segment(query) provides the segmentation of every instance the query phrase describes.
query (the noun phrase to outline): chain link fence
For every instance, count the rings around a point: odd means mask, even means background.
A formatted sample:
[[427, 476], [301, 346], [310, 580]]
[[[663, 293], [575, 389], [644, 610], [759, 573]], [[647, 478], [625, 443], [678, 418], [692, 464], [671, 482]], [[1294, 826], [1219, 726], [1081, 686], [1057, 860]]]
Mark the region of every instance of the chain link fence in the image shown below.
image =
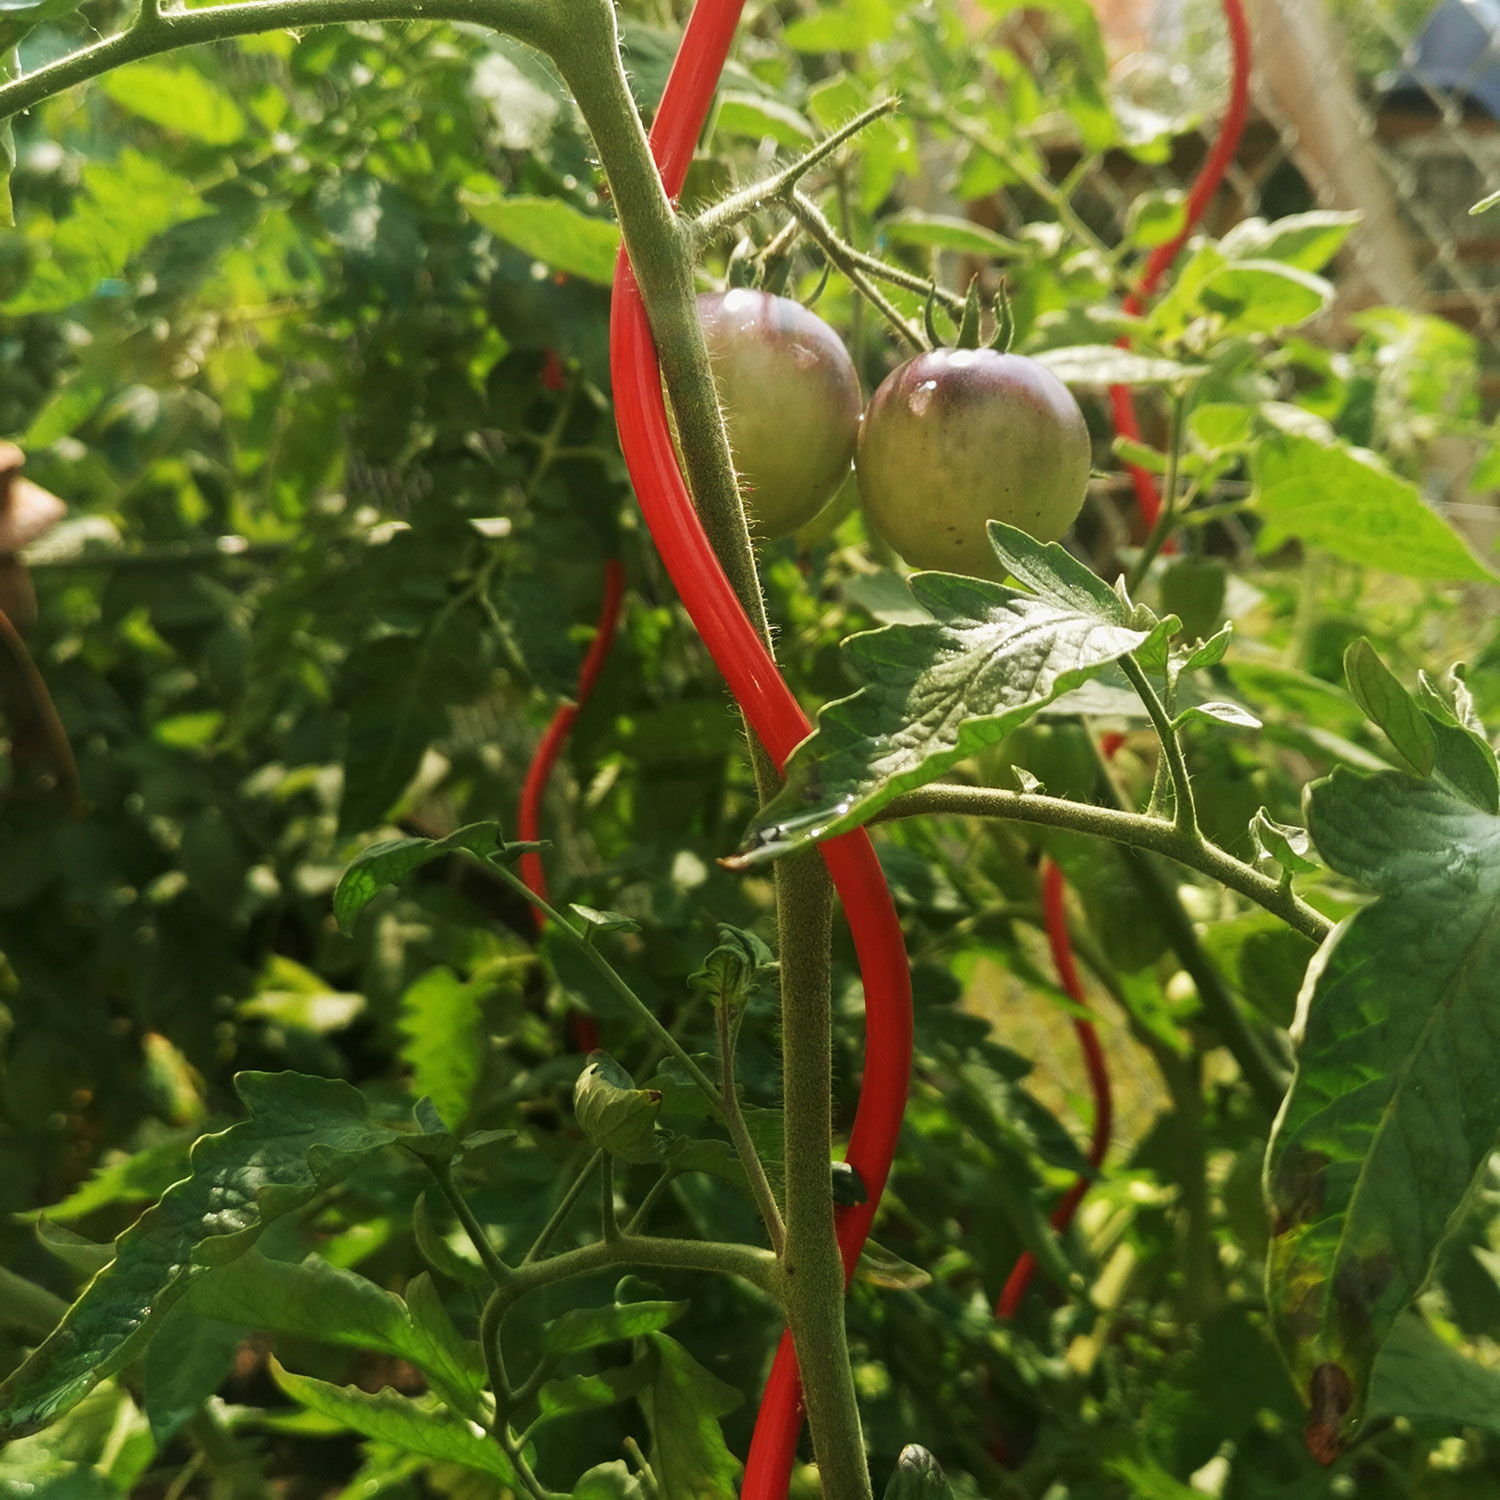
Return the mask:
[[[1372, 304], [1394, 305], [1438, 314], [1475, 335], [1491, 351], [1500, 330], [1500, 217], [1470, 216], [1469, 207], [1500, 183], [1500, 0], [1247, 0], [1254, 58], [1251, 117], [1236, 161], [1207, 226], [1212, 231], [1250, 214], [1276, 215], [1312, 207], [1357, 211], [1363, 218], [1340, 265], [1338, 317]], [[1107, 157], [1069, 189], [1090, 221], [1112, 213], [1116, 234], [1123, 234], [1131, 204], [1142, 189], [1185, 188], [1216, 129], [1227, 89], [1228, 47], [1219, 0], [1095, 0], [1118, 107], [1183, 121], [1169, 161], [1152, 168]], [[1023, 13], [1009, 25], [1012, 43], [1026, 36], [1033, 66], [1044, 66], [1048, 26]], [[1077, 160], [1062, 140], [1054, 148], [1054, 182], [1065, 182]], [[1500, 403], [1500, 365], [1495, 366], [1488, 395], [1492, 406]]]

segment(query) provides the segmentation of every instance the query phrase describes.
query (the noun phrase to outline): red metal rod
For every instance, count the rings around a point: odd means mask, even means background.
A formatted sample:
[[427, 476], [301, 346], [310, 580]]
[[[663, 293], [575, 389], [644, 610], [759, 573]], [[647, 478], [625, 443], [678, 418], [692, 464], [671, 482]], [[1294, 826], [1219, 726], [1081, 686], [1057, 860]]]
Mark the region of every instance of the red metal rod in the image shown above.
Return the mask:
[[[522, 786], [517, 813], [517, 838], [524, 842], [536, 842], [541, 836], [543, 803], [553, 770], [566, 744], [576, 718], [589, 699], [607, 661], [616, 636], [623, 600], [625, 577], [622, 561], [613, 557], [605, 563], [604, 584], [595, 632], [581, 666], [573, 702], [559, 705], [535, 749]], [[523, 854], [518, 864], [519, 874], [529, 889], [543, 900], [549, 900], [549, 889], [544, 864], [538, 851]], [[585, 1053], [596, 1049], [601, 1037], [594, 1017], [575, 1012], [570, 1029], [575, 1050]], [[539, 933], [547, 920], [538, 908], [530, 909]]]
[[[1251, 41], [1242, 0], [1221, 0], [1231, 48], [1231, 72], [1228, 102], [1214, 143], [1189, 193], [1183, 226], [1174, 238], [1152, 249], [1134, 289], [1123, 301], [1124, 312], [1135, 316], [1143, 312], [1165, 274], [1207, 210], [1237, 152], [1247, 117], [1251, 60]], [[1155, 524], [1162, 508], [1162, 497], [1155, 475], [1137, 466], [1127, 464], [1142, 521], [1148, 529]], [[1113, 421], [1117, 434], [1133, 441], [1141, 441], [1141, 430], [1133, 394], [1128, 386], [1113, 386], [1109, 391]], [[1129, 339], [1121, 339], [1121, 347], [1128, 347]]]
[[[643, 305], [627, 258], [623, 254], [617, 269], [611, 319], [611, 363], [621, 447], [649, 529], [684, 605], [757, 736], [779, 767], [809, 729], [808, 721], [742, 609], [704, 532], [678, 465], [667, 422], [657, 357]], [[858, 831], [821, 847], [853, 937], [865, 990], [867, 1030], [864, 1076], [846, 1158], [869, 1190], [866, 1204], [837, 1211], [837, 1233], [847, 1281], [852, 1274], [889, 1174], [909, 1086], [912, 1038], [910, 973], [899, 920], [869, 837]], [[737, 25], [744, 0], [697, 0], [651, 131], [652, 146], [668, 196], [678, 195]], [[743, 1500], [780, 1500], [787, 1494], [802, 1417], [800, 1383], [790, 1341], [784, 1337], [766, 1388], [741, 1492]]]
[[[1087, 1005], [1087, 998], [1075, 961], [1066, 913], [1066, 884], [1060, 867], [1049, 858], [1043, 861], [1042, 882], [1044, 922], [1051, 953], [1061, 988], [1077, 1005]], [[1096, 1171], [1105, 1161], [1112, 1135], [1113, 1103], [1108, 1062], [1094, 1022], [1082, 1016], [1073, 1021], [1085, 1062], [1095, 1112], [1087, 1161]], [[1035, 1257], [1028, 1251], [1021, 1255], [1006, 1282], [996, 1307], [996, 1316], [1004, 1321], [1014, 1317], [1035, 1272]], [[1061, 1232], [1069, 1226], [1093, 1178], [1081, 1174], [1056, 1206], [1049, 1220], [1054, 1230]]]

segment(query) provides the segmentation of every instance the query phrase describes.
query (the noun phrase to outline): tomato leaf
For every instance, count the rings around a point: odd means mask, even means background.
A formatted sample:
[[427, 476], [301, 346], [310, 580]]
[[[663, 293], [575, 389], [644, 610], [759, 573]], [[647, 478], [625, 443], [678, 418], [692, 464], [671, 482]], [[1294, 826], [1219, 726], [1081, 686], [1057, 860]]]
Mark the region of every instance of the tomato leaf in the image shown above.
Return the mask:
[[1320, 867], [1313, 857], [1310, 837], [1305, 830], [1280, 823], [1271, 818], [1266, 808], [1262, 807], [1255, 814], [1250, 827], [1251, 838], [1259, 859], [1276, 863], [1287, 876], [1315, 871]]
[[736, 864], [751, 865], [860, 825], [901, 793], [928, 783], [958, 761], [1008, 734], [1044, 706], [1170, 628], [1170, 622], [1132, 626], [1132, 609], [1107, 585], [1055, 543], [1042, 545], [1012, 528], [991, 522], [991, 540], [1009, 571], [1032, 591], [943, 573], [918, 573], [909, 583], [916, 600], [934, 616], [932, 623], [893, 625], [851, 637], [843, 646], [867, 686], [822, 710], [816, 731], [794, 750], [786, 769], [786, 786], [751, 824]]
[[1182, 363], [1167, 358], [1136, 353], [1110, 345], [1085, 345], [1036, 351], [1032, 356], [1068, 385], [1099, 387], [1118, 385], [1138, 386], [1171, 385], [1203, 374], [1206, 366]]
[[1279, 433], [1262, 441], [1253, 460], [1254, 500], [1266, 522], [1258, 544], [1266, 552], [1295, 537], [1353, 563], [1408, 577], [1455, 580], [1491, 581], [1497, 576], [1456, 531], [1425, 503], [1416, 487], [1392, 473], [1373, 458], [1299, 434]]
[[403, 1037], [402, 1058], [412, 1072], [412, 1092], [430, 1098], [438, 1111], [455, 1129], [461, 1128], [470, 1110], [481, 1076], [485, 1045], [482, 1031], [481, 1001], [488, 987], [484, 981], [465, 982], [446, 966], [438, 966], [417, 977], [401, 996], [397, 1025]]
[[734, 1483], [742, 1467], [727, 1447], [717, 1418], [739, 1406], [742, 1397], [695, 1361], [685, 1348], [665, 1333], [655, 1332], [646, 1335], [653, 1366], [649, 1381], [641, 1395], [652, 1435], [650, 1462], [663, 1494], [678, 1500], [718, 1500], [735, 1492]]
[[1364, 637], [1351, 644], [1345, 652], [1344, 667], [1350, 691], [1368, 718], [1382, 730], [1408, 767], [1418, 775], [1424, 777], [1432, 773], [1437, 751], [1437, 739], [1432, 722]]
[[884, 1493], [884, 1500], [952, 1500], [953, 1491], [940, 1464], [928, 1450], [916, 1444], [908, 1444], [899, 1454], [896, 1467]]
[[1330, 1442], [1359, 1417], [1380, 1345], [1426, 1279], [1500, 1133], [1500, 1069], [1496, 1065], [1493, 977], [1500, 969], [1500, 815], [1467, 799], [1446, 780], [1389, 771], [1365, 778], [1341, 769], [1308, 793], [1309, 832], [1328, 865], [1378, 892], [1378, 899], [1343, 924], [1313, 962], [1300, 1000], [1296, 1077], [1269, 1147], [1266, 1184], [1274, 1222], [1268, 1270], [1268, 1296], [1279, 1341]]
[[314, 1256], [300, 1264], [274, 1260], [254, 1251], [225, 1266], [213, 1268], [192, 1285], [184, 1304], [196, 1317], [237, 1324], [249, 1329], [369, 1351], [407, 1360], [424, 1372], [448, 1402], [467, 1415], [476, 1416], [486, 1376], [477, 1343], [460, 1339], [425, 1273], [408, 1283], [406, 1301], [362, 1276]]
[[1415, 1421], [1429, 1420], [1448, 1428], [1459, 1425], [1476, 1427], [1492, 1434], [1500, 1433], [1500, 1371], [1478, 1363], [1447, 1343], [1415, 1313], [1407, 1313], [1397, 1321], [1379, 1355], [1372, 1378], [1368, 1409], [1370, 1417], [1393, 1416]]
[[645, 1500], [646, 1492], [639, 1477], [631, 1472], [624, 1460], [615, 1460], [590, 1469], [580, 1477], [573, 1489], [571, 1500]]
[[370, 1122], [364, 1098], [348, 1083], [295, 1074], [243, 1072], [235, 1084], [251, 1118], [194, 1144], [191, 1175], [168, 1189], [161, 1200], [118, 1238], [114, 1260], [91, 1282], [59, 1326], [0, 1388], [0, 1438], [34, 1431], [72, 1406], [97, 1382], [133, 1358], [168, 1309], [211, 1264], [222, 1264], [246, 1252], [269, 1221], [303, 1207], [313, 1196], [389, 1145], [418, 1139]]
[[547, 1324], [542, 1333], [543, 1348], [550, 1354], [559, 1357], [613, 1343], [631, 1340], [665, 1329], [683, 1315], [690, 1307], [687, 1301], [644, 1300], [591, 1308], [569, 1309]]
[[272, 1359], [271, 1372], [280, 1388], [301, 1406], [318, 1413], [359, 1434], [430, 1459], [453, 1463], [494, 1477], [512, 1486], [517, 1483], [512, 1467], [497, 1443], [476, 1425], [457, 1416], [408, 1399], [387, 1390], [371, 1395], [352, 1387], [343, 1387], [293, 1373]]
[[211, 82], [202, 71], [189, 65], [145, 61], [107, 75], [100, 83], [101, 91], [119, 106], [164, 129], [206, 145], [222, 147], [232, 145], [244, 135], [246, 124], [243, 114], [228, 91]]
[[574, 1086], [574, 1109], [580, 1128], [594, 1145], [628, 1162], [641, 1163], [661, 1160], [663, 1142], [656, 1128], [662, 1101], [661, 1090], [636, 1088], [629, 1074], [606, 1053], [595, 1051]]
[[621, 242], [619, 229], [611, 221], [586, 215], [562, 199], [520, 195], [500, 197], [463, 191], [459, 198], [478, 223], [504, 241], [552, 268], [605, 286], [611, 282]]
[[364, 906], [382, 890], [402, 882], [423, 865], [454, 852], [464, 852], [482, 859], [516, 855], [541, 845], [512, 843], [496, 848], [499, 838], [498, 825], [493, 822], [480, 822], [464, 826], [442, 839], [406, 838], [380, 842], [367, 849], [355, 859], [341, 877], [333, 896], [333, 910], [340, 927], [347, 931]]

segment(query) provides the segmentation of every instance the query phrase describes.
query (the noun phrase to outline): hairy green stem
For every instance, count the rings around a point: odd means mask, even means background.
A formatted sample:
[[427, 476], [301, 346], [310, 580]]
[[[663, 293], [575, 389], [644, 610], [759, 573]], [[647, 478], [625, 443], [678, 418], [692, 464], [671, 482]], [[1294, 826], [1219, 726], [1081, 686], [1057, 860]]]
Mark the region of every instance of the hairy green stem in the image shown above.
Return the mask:
[[154, 6], [144, 6], [135, 22], [123, 31], [0, 86], [0, 120], [30, 108], [51, 96], [134, 61], [186, 46], [276, 30], [303, 30], [325, 25], [364, 22], [434, 20], [486, 25], [535, 45], [541, 45], [540, 22], [556, 0], [245, 0], [239, 3], [160, 13]]
[[775, 1252], [779, 1254], [783, 1251], [785, 1230], [780, 1210], [744, 1118], [739, 1099], [735, 1073], [735, 1026], [727, 1004], [721, 1002], [715, 1005], [721, 1068], [721, 1083], [724, 1102], [723, 1118], [741, 1163], [754, 1163], [755, 1171], [749, 1174], [751, 1191]]
[[497, 1286], [509, 1279], [513, 1271], [498, 1255], [467, 1201], [454, 1182], [450, 1163], [422, 1157], [444, 1198], [468, 1237], [486, 1271]]
[[832, 1173], [830, 950], [831, 932], [831, 886], [817, 854], [808, 851], [784, 860], [776, 894], [782, 930], [796, 932], [796, 944], [780, 953], [784, 1094], [786, 1239], [783, 1260], [786, 1312], [798, 1357], [823, 1496], [828, 1500], [869, 1500], [871, 1489], [844, 1322], [844, 1275], [835, 1235]]
[[882, 314], [897, 334], [913, 349], [921, 351], [927, 347], [925, 341], [866, 275], [857, 257], [847, 253], [848, 246], [812, 200], [794, 189], [785, 197], [795, 216], [826, 256], [842, 273], [854, 288]]
[[[610, 0], [573, 0], [571, 25], [550, 50], [590, 130], [606, 174], [659, 355], [691, 490], [707, 531], [739, 599], [764, 642], [769, 632], [748, 531], [697, 313], [691, 259], [693, 234], [675, 213], [663, 189], [621, 67]], [[825, 1461], [825, 1495], [868, 1497], [868, 1483], [843, 1329], [842, 1280], [832, 1222], [829, 1158], [825, 1148], [817, 1173], [830, 1200], [827, 1218], [804, 1215], [798, 1244], [814, 1279], [829, 1265], [835, 1273], [827, 1290], [833, 1303], [799, 1318], [812, 1363], [803, 1370], [815, 1449]], [[821, 870], [822, 889], [787, 895], [788, 876], [777, 874], [778, 932], [785, 984], [788, 958], [799, 975], [804, 955], [827, 952], [831, 902]], [[821, 1111], [827, 1116], [831, 1091], [829, 1043], [826, 1036], [811, 1058], [804, 1056], [805, 1036], [787, 1045], [800, 1073], [815, 1068], [823, 1081]], [[751, 735], [757, 786], [762, 804], [775, 792], [780, 780], [764, 749]], [[822, 980], [816, 1003], [826, 1015], [830, 1003], [827, 960], [807, 958]], [[829, 1342], [813, 1337], [813, 1329], [826, 1330]], [[814, 1100], [799, 1099], [799, 1108], [812, 1108]], [[809, 936], [815, 927], [821, 935], [816, 945]]]
[[805, 177], [807, 173], [855, 135], [896, 108], [898, 101], [888, 98], [863, 111], [818, 143], [801, 158], [774, 174], [730, 195], [707, 208], [692, 221], [693, 232], [700, 243], [706, 242], [777, 200], [782, 198]]
[[935, 783], [895, 799], [878, 816], [878, 820], [924, 815], [981, 816], [1059, 828], [1103, 838], [1127, 846], [1163, 855], [1202, 873], [1260, 905], [1312, 941], [1320, 944], [1332, 933], [1334, 924], [1277, 882], [1208, 841], [1186, 837], [1172, 821], [1117, 808], [1092, 805], [1037, 794], [942, 783]]
[[491, 865], [499, 879], [523, 899], [531, 903], [544, 914], [574, 950], [582, 956], [674, 1059], [678, 1062], [720, 1115], [724, 1114], [724, 1099], [717, 1086], [597, 947], [544, 898], [532, 891], [514, 871], [504, 865]]
[[1174, 827], [1184, 842], [1206, 844], [1198, 824], [1196, 806], [1189, 773], [1178, 733], [1164, 704], [1147, 674], [1130, 655], [1120, 658], [1119, 665], [1140, 699], [1157, 733], [1174, 793]]
[[[742, 607], [768, 650], [771, 638], [753, 551], [697, 309], [693, 269], [694, 232], [676, 212], [663, 187], [621, 65], [614, 10], [610, 0], [552, 0], [567, 14], [547, 49], [569, 87], [589, 129], [605, 173], [656, 346], [691, 493], [708, 536]], [[776, 768], [752, 731], [750, 741], [758, 795], [764, 803], [780, 785]]]
[[540, 1259], [561, 1229], [594, 1175], [606, 1158], [603, 1149], [593, 1152], [555, 1208], [522, 1261], [522, 1266], [529, 1266]]

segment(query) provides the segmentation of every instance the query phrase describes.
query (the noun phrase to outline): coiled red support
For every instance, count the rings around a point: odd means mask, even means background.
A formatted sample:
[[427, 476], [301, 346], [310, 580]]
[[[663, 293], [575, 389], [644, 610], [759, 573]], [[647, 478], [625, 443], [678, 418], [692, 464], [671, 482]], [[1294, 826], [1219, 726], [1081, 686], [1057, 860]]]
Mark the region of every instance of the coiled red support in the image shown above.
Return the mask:
[[[591, 695], [607, 661], [616, 636], [623, 598], [625, 577], [622, 561], [611, 557], [605, 565], [602, 596], [594, 635], [581, 665], [573, 702], [559, 705], [535, 749], [522, 786], [517, 811], [517, 839], [534, 843], [541, 837], [541, 811], [548, 783], [577, 717]], [[534, 851], [522, 855], [517, 870], [528, 888], [544, 901], [550, 897], [542, 856]], [[575, 1013], [570, 1030], [576, 1050], [587, 1053], [599, 1045], [599, 1029], [593, 1017]], [[547, 920], [538, 908], [531, 909], [538, 932]]]
[[[1066, 884], [1060, 867], [1048, 858], [1043, 862], [1042, 881], [1044, 923], [1053, 962], [1063, 991], [1078, 1005], [1085, 1006], [1089, 1003], [1076, 966], [1066, 913]], [[1109, 1066], [1095, 1024], [1087, 1017], [1079, 1017], [1073, 1022], [1083, 1055], [1093, 1101], [1094, 1118], [1087, 1160], [1095, 1171], [1104, 1163], [1112, 1136], [1113, 1104]], [[1036, 1259], [1028, 1250], [1019, 1257], [996, 1305], [996, 1316], [1004, 1321], [1014, 1317], [1035, 1273]], [[1091, 1176], [1079, 1175], [1049, 1216], [1053, 1229], [1060, 1233], [1069, 1226], [1090, 1184]]]
[[[1213, 145], [1189, 193], [1183, 226], [1172, 239], [1152, 249], [1133, 291], [1124, 298], [1123, 309], [1128, 315], [1142, 314], [1163, 277], [1199, 222], [1220, 186], [1238, 149], [1248, 112], [1251, 42], [1242, 0], [1221, 0], [1231, 51], [1230, 87], [1225, 112]], [[1148, 528], [1155, 524], [1162, 507], [1161, 491], [1153, 474], [1137, 466], [1127, 464], [1142, 521]], [[1133, 394], [1128, 386], [1113, 386], [1109, 392], [1115, 432], [1131, 441], [1141, 441], [1141, 431]], [[1122, 347], [1128, 347], [1128, 339], [1120, 340]]]
[[[811, 727], [741, 607], [703, 530], [681, 474], [668, 428], [656, 350], [628, 258], [622, 255], [617, 269], [611, 317], [611, 366], [622, 450], [649, 529], [684, 605], [757, 736], [779, 767]], [[912, 1039], [910, 974], [900, 924], [871, 842], [860, 831], [831, 841], [820, 849], [851, 928], [865, 992], [867, 1030], [864, 1076], [846, 1157], [869, 1190], [866, 1204], [837, 1211], [837, 1234], [847, 1282], [856, 1264], [890, 1171], [909, 1087]], [[697, 0], [654, 122], [650, 142], [667, 192], [674, 199], [680, 190], [740, 16], [744, 0]], [[802, 1418], [800, 1383], [790, 1339], [783, 1336], [764, 1395], [742, 1487], [742, 1500], [780, 1500], [787, 1494]]]

